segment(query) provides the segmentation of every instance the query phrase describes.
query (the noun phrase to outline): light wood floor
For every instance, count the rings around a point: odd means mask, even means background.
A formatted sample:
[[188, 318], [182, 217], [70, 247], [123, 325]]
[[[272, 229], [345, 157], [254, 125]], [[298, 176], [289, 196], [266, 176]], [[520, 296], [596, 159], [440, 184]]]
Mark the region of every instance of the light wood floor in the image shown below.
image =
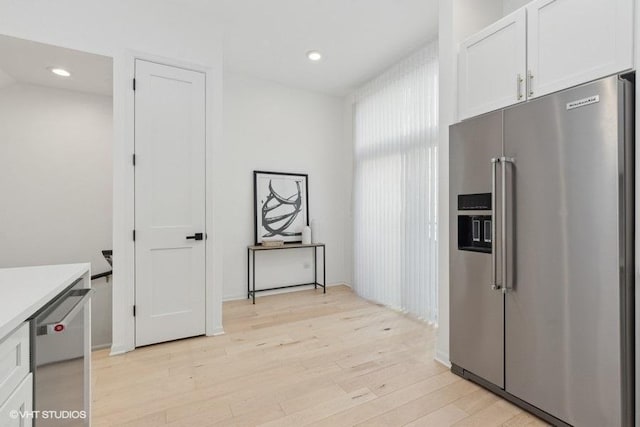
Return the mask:
[[358, 298], [348, 287], [329, 287], [327, 294], [312, 290], [257, 298], [255, 306], [244, 300], [224, 303], [224, 325], [226, 334], [218, 337], [201, 337], [141, 348], [121, 356], [109, 357], [106, 349], [93, 353], [93, 426], [207, 426], [212, 425], [235, 426], [352, 426], [356, 425], [377, 426], [522, 426], [543, 425], [539, 420], [475, 385], [452, 374], [443, 366], [433, 360], [435, 332], [431, 327], [409, 317]]

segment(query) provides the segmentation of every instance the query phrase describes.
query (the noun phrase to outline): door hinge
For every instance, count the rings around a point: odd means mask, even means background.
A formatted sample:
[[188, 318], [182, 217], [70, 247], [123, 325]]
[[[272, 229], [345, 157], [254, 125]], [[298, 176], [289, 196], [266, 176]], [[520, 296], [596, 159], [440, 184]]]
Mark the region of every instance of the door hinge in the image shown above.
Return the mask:
[[136, 305], [133, 305], [133, 315], [135, 318], [136, 314]]
[[136, 239], [136, 233], [135, 228], [132, 232], [133, 241], [137, 240]]
[[136, 80], [137, 79], [133, 78], [132, 88], [135, 92], [136, 88]]
[[136, 164], [136, 155], [134, 154], [132, 154], [132, 163], [134, 167]]

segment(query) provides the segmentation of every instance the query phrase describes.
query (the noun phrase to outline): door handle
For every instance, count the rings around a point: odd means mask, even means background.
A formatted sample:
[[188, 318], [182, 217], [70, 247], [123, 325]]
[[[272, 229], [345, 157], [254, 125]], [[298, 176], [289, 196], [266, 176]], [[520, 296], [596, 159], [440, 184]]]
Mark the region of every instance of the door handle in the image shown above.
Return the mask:
[[491, 187], [491, 207], [492, 217], [491, 238], [492, 242], [491, 255], [491, 281], [490, 285], [492, 290], [500, 290], [501, 286], [497, 282], [496, 273], [497, 275], [497, 248], [496, 231], [497, 227], [496, 206], [496, 172], [497, 166], [500, 162], [500, 158], [492, 158], [491, 161], [492, 174]]
[[533, 80], [534, 76], [530, 69], [529, 71], [528, 69], [527, 76], [527, 86], [528, 96], [531, 97], [534, 95], [533, 86]]
[[195, 233], [195, 234], [190, 236], [186, 236], [186, 239], [197, 240], [197, 241], [205, 239], [204, 238], [204, 234], [202, 233]]
[[513, 288], [508, 286], [507, 273], [507, 202], [506, 179], [506, 169], [507, 163], [514, 164], [515, 162], [514, 158], [502, 157], [500, 159], [502, 175], [501, 192], [502, 199], [501, 212], [501, 264], [502, 286], [501, 288], [503, 293], [506, 293]]

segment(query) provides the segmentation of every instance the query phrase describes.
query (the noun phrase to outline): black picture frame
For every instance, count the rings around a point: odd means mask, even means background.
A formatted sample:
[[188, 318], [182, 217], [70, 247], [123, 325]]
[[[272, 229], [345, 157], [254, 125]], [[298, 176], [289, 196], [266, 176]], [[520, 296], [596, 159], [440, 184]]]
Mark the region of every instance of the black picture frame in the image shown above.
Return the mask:
[[[255, 245], [261, 244], [263, 238], [271, 237], [284, 240], [285, 244], [290, 243], [302, 243], [301, 230], [298, 233], [294, 228], [300, 225], [300, 220], [297, 219], [300, 213], [302, 216], [302, 222], [303, 226], [309, 226], [309, 207], [308, 174], [254, 170], [253, 173], [254, 183], [254, 241]], [[283, 220], [277, 222], [281, 229], [274, 230], [282, 234], [265, 235], [265, 233], [273, 233], [273, 228], [270, 229], [264, 228], [263, 218], [266, 215], [263, 208], [268, 202], [264, 196], [268, 191], [271, 196], [270, 200], [282, 201], [283, 200], [293, 200], [292, 206], [294, 210], [289, 212], [286, 208], [287, 202], [276, 204], [282, 208], [279, 216], [286, 216]], [[292, 219], [291, 215], [297, 208], [295, 203], [296, 199], [291, 199], [294, 193], [290, 196], [286, 194], [282, 195], [278, 194], [276, 189], [273, 188], [273, 182], [275, 178], [282, 181], [301, 182], [305, 184], [298, 187], [300, 204], [299, 211]], [[267, 181], [269, 181], [269, 188], [263, 188]], [[272, 206], [270, 212], [279, 209]], [[289, 220], [291, 220], [288, 226], [283, 228]], [[270, 191], [275, 190], [275, 194]]]

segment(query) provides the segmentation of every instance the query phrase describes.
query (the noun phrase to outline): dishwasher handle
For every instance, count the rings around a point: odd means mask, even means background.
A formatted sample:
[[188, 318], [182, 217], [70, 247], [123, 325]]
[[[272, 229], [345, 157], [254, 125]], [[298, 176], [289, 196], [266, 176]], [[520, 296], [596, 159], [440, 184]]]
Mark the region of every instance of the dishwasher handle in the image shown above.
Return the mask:
[[76, 289], [72, 290], [65, 296], [66, 298], [73, 297], [81, 297], [65, 314], [59, 321], [38, 325], [37, 332], [38, 336], [64, 332], [68, 325], [83, 308], [86, 303], [90, 298], [94, 291], [93, 289], [89, 288], [84, 289]]

